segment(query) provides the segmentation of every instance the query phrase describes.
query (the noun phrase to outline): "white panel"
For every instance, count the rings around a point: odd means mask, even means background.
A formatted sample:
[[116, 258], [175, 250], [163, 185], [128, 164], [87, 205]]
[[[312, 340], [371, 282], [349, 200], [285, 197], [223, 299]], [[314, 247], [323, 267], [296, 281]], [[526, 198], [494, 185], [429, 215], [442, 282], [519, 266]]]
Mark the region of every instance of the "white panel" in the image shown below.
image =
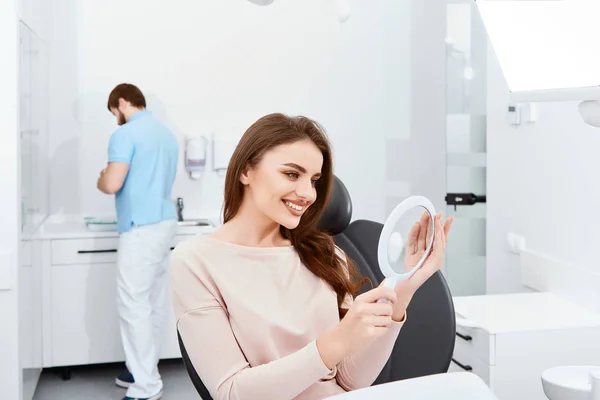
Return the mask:
[[[51, 366], [61, 366], [125, 361], [120, 334], [119, 319], [116, 307], [116, 264], [90, 264], [59, 266], [52, 266], [51, 325]], [[174, 328], [175, 324], [172, 305], [169, 301], [167, 305], [167, 319], [165, 323], [165, 335], [160, 358], [180, 358], [179, 348]]]
[[220, 132], [213, 137], [213, 169], [224, 174], [228, 166], [231, 157], [236, 147], [239, 140], [246, 129], [240, 129], [237, 135], [227, 132]]
[[[0, 134], [1, 138], [0, 151], [0, 186], [2, 193], [0, 200], [0, 255], [0, 288], [15, 288], [18, 270], [19, 226], [20, 222], [19, 211], [19, 139], [18, 130], [18, 86], [19, 82], [18, 67], [19, 50], [18, 45], [18, 27], [17, 10], [18, 2], [14, 0], [0, 1]], [[20, 393], [21, 371], [19, 367], [18, 302], [18, 290], [0, 290], [0, 315], [2, 319], [0, 330], [0, 396], [4, 399], [19, 399]]]
[[600, 312], [600, 274], [555, 259], [549, 256], [531, 250], [525, 249], [521, 254], [520, 258], [521, 268], [521, 282], [525, 285], [539, 291], [547, 291], [558, 294], [575, 302], [585, 307], [593, 309]]
[[[114, 118], [106, 109], [107, 96], [114, 86], [124, 80], [137, 84], [146, 95], [150, 110], [174, 131], [182, 145], [185, 134], [217, 134], [231, 126], [240, 126], [244, 130], [259, 117], [272, 112], [308, 115], [324, 125], [334, 147], [335, 172], [344, 182], [353, 197], [354, 218], [383, 219], [383, 196], [372, 196], [385, 186], [385, 160], [382, 156], [386, 136], [410, 133], [411, 97], [411, 52], [424, 54], [418, 63], [426, 86], [435, 87], [443, 83], [443, 62], [431, 62], [429, 50], [422, 50], [411, 39], [425, 40], [443, 55], [443, 10], [423, 10], [420, 17], [441, 32], [420, 25], [422, 37], [411, 36], [412, 18], [408, 1], [352, 2], [352, 14], [346, 23], [340, 23], [333, 3], [321, 0], [279, 1], [268, 7], [256, 7], [244, 0], [184, 1], [175, 3], [108, 0], [101, 4], [94, 0], [56, 0], [51, 10], [55, 23], [51, 32], [51, 141], [50, 145], [51, 211], [73, 214], [102, 215], [114, 211], [114, 199], [97, 192], [93, 184], [106, 160], [106, 149], [109, 137], [116, 127]], [[187, 179], [181, 163], [172, 196], [184, 198], [190, 215], [219, 215], [222, 206], [223, 178], [208, 170], [200, 182]], [[420, 93], [427, 102], [437, 110], [444, 106], [443, 92]], [[443, 146], [440, 130], [416, 126], [419, 131], [437, 134], [436, 146]], [[419, 113], [432, 125], [439, 126], [439, 119], [427, 115], [425, 104]], [[126, 31], [106, 30], [106, 26], [124, 26]], [[134, 54], [130, 50], [133, 46], [140, 51]], [[142, 9], [146, 18], [138, 18]]]
[[83, 265], [57, 266], [52, 266], [52, 289], [51, 302], [52, 310], [51, 337], [52, 365], [57, 366], [115, 362], [124, 360], [119, 328], [119, 321], [116, 306], [116, 264], [103, 264]]
[[597, 16], [600, 11], [600, 2], [584, 0], [558, 1], [504, 1], [480, 0], [476, 2], [494, 50], [499, 60], [510, 91], [541, 91], [557, 89], [574, 89], [600, 86], [600, 53], [591, 50], [597, 48], [597, 39], [600, 35], [600, 27], [597, 23]]
[[0, 290], [11, 290], [14, 286], [12, 270], [12, 264], [14, 259], [10, 253], [0, 251]]

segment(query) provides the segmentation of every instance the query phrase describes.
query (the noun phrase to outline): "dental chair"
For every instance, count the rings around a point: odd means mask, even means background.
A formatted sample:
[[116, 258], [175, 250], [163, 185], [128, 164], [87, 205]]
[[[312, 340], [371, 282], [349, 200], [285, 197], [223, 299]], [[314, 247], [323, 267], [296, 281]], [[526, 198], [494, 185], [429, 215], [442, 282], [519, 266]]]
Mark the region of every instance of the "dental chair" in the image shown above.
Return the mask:
[[[443, 275], [439, 271], [421, 286], [415, 294], [407, 310], [407, 318], [390, 357], [373, 385], [447, 372], [453, 352], [456, 332], [454, 307], [451, 295]], [[358, 220], [351, 222], [352, 212], [352, 204], [348, 191], [339, 178], [335, 177], [331, 198], [326, 210], [319, 223], [319, 229], [331, 233], [336, 243], [357, 265], [362, 275], [370, 279], [374, 287], [379, 285], [384, 278], [379, 269], [377, 261], [377, 253], [378, 241], [383, 225], [376, 222], [365, 220]], [[212, 400], [209, 392], [196, 372], [178, 332], [179, 345], [185, 367], [196, 389], [203, 400]], [[366, 283], [359, 291], [357, 295], [372, 288]]]

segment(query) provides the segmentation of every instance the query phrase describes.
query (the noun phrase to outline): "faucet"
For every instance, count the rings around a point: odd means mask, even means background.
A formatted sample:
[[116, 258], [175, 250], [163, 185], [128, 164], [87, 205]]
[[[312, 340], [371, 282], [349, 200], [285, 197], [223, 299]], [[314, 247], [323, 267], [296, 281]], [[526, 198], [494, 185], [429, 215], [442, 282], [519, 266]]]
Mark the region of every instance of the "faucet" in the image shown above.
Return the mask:
[[176, 205], [177, 203], [177, 213], [178, 221], [181, 222], [184, 220], [183, 217], [183, 212], [184, 206], [183, 199], [182, 197], [178, 197], [177, 200]]

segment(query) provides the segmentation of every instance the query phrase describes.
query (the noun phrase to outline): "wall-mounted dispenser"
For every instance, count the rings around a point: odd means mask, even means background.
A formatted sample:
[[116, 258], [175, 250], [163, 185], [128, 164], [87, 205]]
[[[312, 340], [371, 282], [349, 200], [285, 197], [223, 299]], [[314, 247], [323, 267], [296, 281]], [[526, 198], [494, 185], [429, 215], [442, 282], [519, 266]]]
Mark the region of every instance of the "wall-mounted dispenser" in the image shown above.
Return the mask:
[[204, 136], [192, 136], [190, 135], [186, 137], [185, 158], [185, 168], [190, 174], [191, 179], [199, 179], [206, 166], [207, 140]]

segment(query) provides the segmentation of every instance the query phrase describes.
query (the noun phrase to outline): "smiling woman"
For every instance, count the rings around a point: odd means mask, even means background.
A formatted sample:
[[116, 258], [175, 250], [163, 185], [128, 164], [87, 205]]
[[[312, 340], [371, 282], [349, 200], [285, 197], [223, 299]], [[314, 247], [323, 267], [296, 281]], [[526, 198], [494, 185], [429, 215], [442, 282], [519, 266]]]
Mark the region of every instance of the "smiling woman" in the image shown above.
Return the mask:
[[[397, 300], [395, 290], [380, 286], [353, 299], [353, 295], [362, 283], [354, 265], [334, 243], [331, 236], [318, 230], [317, 224], [327, 205], [333, 180], [331, 148], [324, 130], [310, 118], [271, 114], [256, 121], [244, 134], [232, 155], [226, 175], [223, 226], [211, 235], [200, 235], [177, 246], [172, 256], [171, 269], [177, 327], [192, 364], [214, 399], [320, 399], [373, 384], [387, 361], [405, 318], [405, 303]], [[376, 303], [379, 298], [389, 299], [389, 303]]]
[[225, 229], [215, 234], [227, 239], [227, 223], [231, 221], [231, 226], [237, 226], [236, 219], [245, 224], [247, 218], [252, 218], [252, 226], [265, 226], [265, 231], [273, 233], [266, 238], [273, 245], [292, 244], [309, 270], [332, 286], [337, 294], [339, 307], [347, 294], [356, 291], [355, 269], [351, 268], [350, 280], [341, 260], [335, 256], [333, 239], [317, 230], [316, 224], [323, 212], [328, 201], [333, 177], [331, 148], [324, 129], [316, 122], [302, 116], [293, 118], [275, 113], [264, 117], [255, 122], [244, 134], [232, 156], [226, 177], [224, 211]]

